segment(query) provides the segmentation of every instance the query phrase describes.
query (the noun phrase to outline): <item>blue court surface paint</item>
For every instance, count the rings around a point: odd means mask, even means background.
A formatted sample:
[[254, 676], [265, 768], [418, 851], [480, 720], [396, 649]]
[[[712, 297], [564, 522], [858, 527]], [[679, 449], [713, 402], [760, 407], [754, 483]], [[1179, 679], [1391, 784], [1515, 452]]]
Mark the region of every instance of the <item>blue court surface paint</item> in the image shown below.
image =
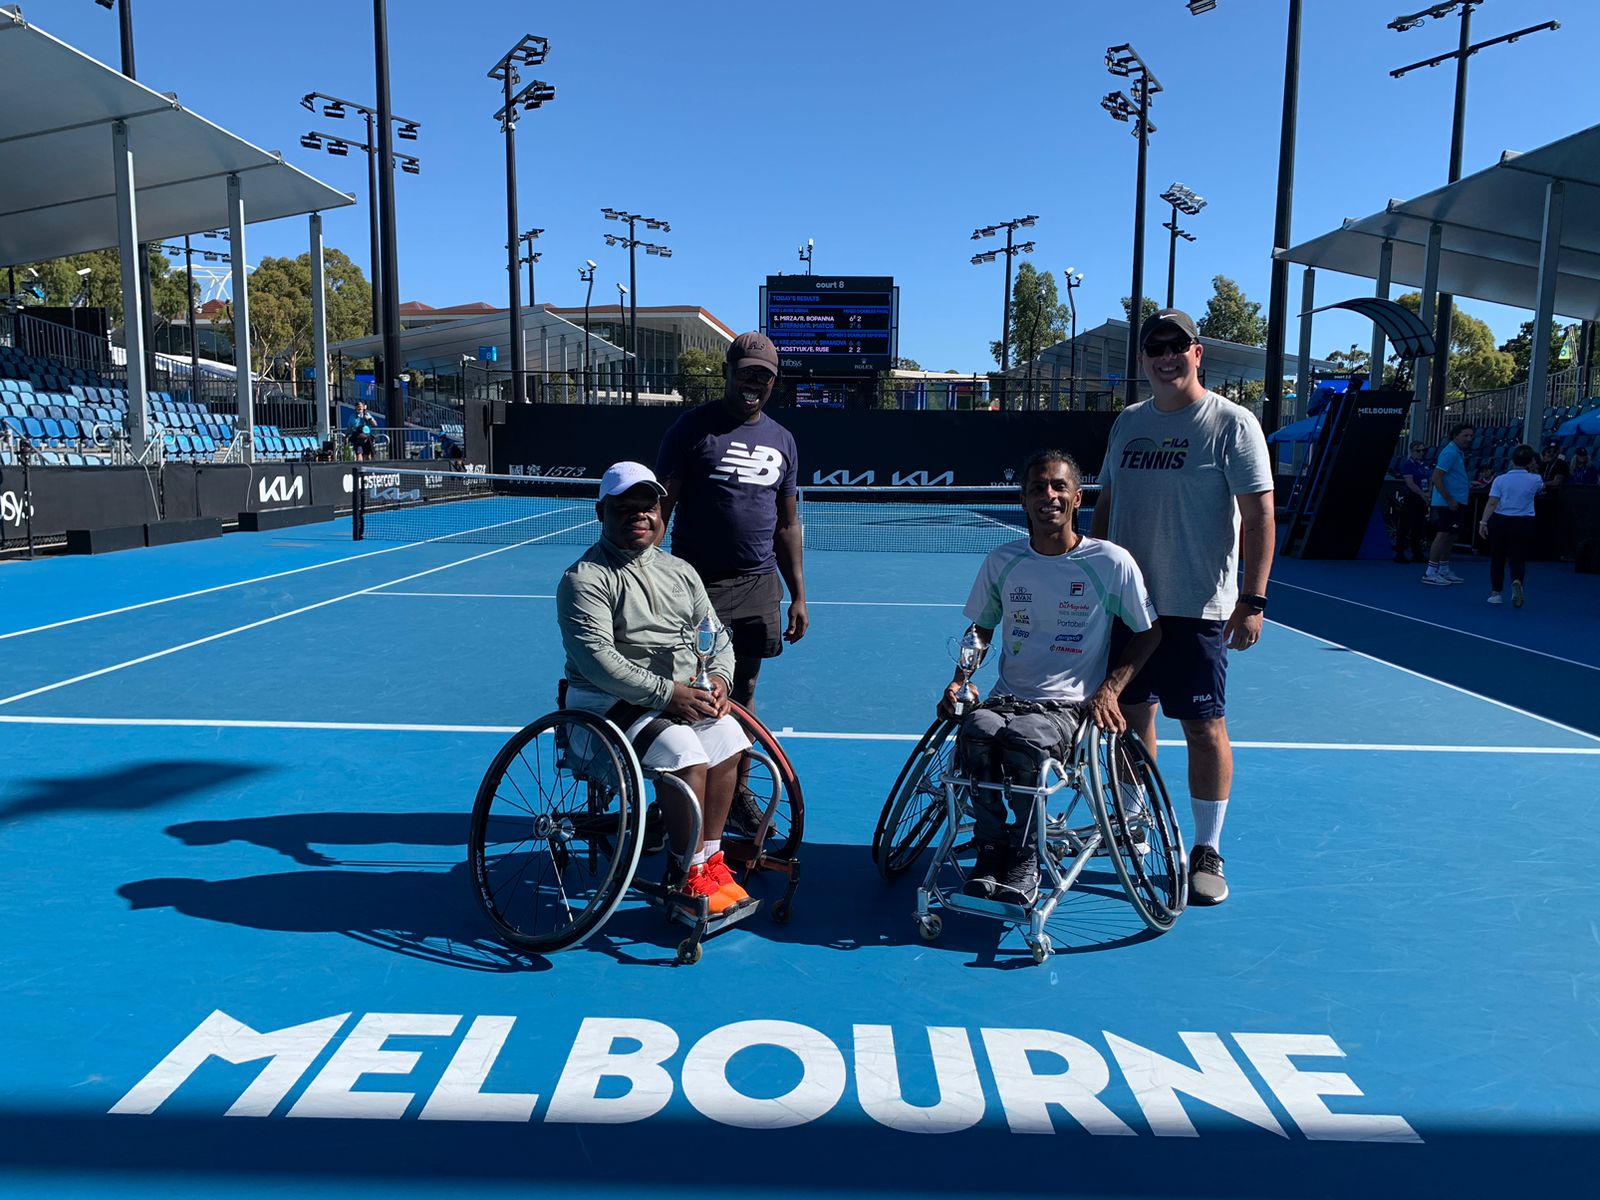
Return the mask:
[[[491, 939], [467, 883], [463, 844], [476, 783], [505, 733], [547, 710], [561, 666], [551, 593], [573, 550], [414, 547], [0, 641], [0, 856], [8, 967], [0, 987], [0, 1193], [19, 1196], [446, 1195], [486, 1184], [539, 1194], [845, 1195], [1043, 1193], [1120, 1196], [1540, 1193], [1579, 1176], [1599, 1148], [1594, 790], [1600, 740], [1281, 626], [1232, 663], [1229, 709], [1239, 768], [1224, 839], [1233, 898], [1222, 908], [1190, 910], [1165, 937], [1146, 937], [1106, 871], [1092, 868], [1051, 925], [1059, 953], [1035, 967], [1016, 932], [951, 913], [936, 943], [917, 938], [913, 878], [880, 882], [866, 852], [880, 804], [950, 671], [945, 649], [977, 564], [968, 556], [820, 554], [807, 561], [814, 631], [764, 670], [759, 699], [805, 784], [808, 829], [792, 923], [757, 916], [709, 942], [698, 966], [672, 965], [679, 929], [632, 901], [583, 947], [542, 960], [516, 955]], [[5, 570], [3, 632], [383, 547], [239, 534], [208, 544]], [[1178, 729], [1163, 721], [1161, 764], [1188, 826]]]

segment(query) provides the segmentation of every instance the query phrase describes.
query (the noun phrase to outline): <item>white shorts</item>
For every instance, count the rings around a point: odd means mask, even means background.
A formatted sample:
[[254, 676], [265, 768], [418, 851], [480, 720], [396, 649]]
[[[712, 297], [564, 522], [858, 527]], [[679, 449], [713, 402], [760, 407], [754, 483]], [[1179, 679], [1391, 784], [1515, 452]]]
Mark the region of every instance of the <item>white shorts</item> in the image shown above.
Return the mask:
[[[748, 749], [751, 744], [739, 723], [731, 715], [686, 725], [674, 723], [662, 730], [641, 756], [641, 765], [648, 770], [674, 772], [696, 765], [716, 766]], [[603, 716], [618, 702], [615, 697], [591, 690], [569, 687], [566, 698], [566, 707], [582, 709]], [[647, 725], [663, 715], [659, 709], [644, 713], [624, 731], [630, 742], [637, 744], [637, 738]]]

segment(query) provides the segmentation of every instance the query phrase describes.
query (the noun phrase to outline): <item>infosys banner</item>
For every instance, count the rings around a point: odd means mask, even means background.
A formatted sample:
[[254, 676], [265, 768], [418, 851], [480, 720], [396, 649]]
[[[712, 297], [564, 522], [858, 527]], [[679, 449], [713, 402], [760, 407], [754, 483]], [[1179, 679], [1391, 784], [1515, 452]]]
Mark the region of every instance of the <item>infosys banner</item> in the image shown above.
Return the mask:
[[0, 473], [0, 544], [11, 545], [25, 541], [30, 513], [34, 538], [57, 537], [72, 529], [91, 529], [144, 524], [158, 520], [155, 476], [138, 467], [35, 468], [30, 471], [31, 505], [21, 467], [6, 466]]
[[[1089, 478], [1099, 473], [1114, 413], [852, 411], [781, 409], [770, 414], [793, 434], [800, 455], [801, 485], [844, 484], [859, 486], [970, 486], [1014, 482], [1022, 461], [1038, 450], [1052, 448], [1071, 453]], [[596, 478], [613, 462], [628, 459], [654, 464], [662, 434], [686, 409], [628, 406], [509, 405], [505, 424], [494, 430], [492, 471], [499, 473]]]

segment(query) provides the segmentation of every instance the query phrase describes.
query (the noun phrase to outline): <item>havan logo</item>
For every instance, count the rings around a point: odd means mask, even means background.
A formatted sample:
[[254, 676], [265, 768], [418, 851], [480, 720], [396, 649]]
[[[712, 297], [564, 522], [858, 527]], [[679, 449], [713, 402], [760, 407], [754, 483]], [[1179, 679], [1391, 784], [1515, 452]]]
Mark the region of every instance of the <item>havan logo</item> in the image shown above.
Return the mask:
[[260, 503], [292, 503], [304, 498], [305, 490], [305, 481], [303, 475], [290, 478], [283, 475], [259, 481], [258, 490]]

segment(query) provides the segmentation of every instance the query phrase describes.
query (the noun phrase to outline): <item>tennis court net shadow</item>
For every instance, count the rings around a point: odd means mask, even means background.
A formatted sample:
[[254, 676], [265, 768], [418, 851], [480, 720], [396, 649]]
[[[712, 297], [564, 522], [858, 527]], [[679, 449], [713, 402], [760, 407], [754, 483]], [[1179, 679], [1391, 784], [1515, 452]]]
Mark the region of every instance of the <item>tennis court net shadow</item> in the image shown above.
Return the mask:
[[156, 760], [83, 775], [44, 777], [18, 781], [19, 792], [0, 806], [0, 821], [52, 814], [100, 812], [109, 813], [148, 811], [201, 793], [216, 790], [275, 769], [268, 765], [230, 761], [196, 760]]

